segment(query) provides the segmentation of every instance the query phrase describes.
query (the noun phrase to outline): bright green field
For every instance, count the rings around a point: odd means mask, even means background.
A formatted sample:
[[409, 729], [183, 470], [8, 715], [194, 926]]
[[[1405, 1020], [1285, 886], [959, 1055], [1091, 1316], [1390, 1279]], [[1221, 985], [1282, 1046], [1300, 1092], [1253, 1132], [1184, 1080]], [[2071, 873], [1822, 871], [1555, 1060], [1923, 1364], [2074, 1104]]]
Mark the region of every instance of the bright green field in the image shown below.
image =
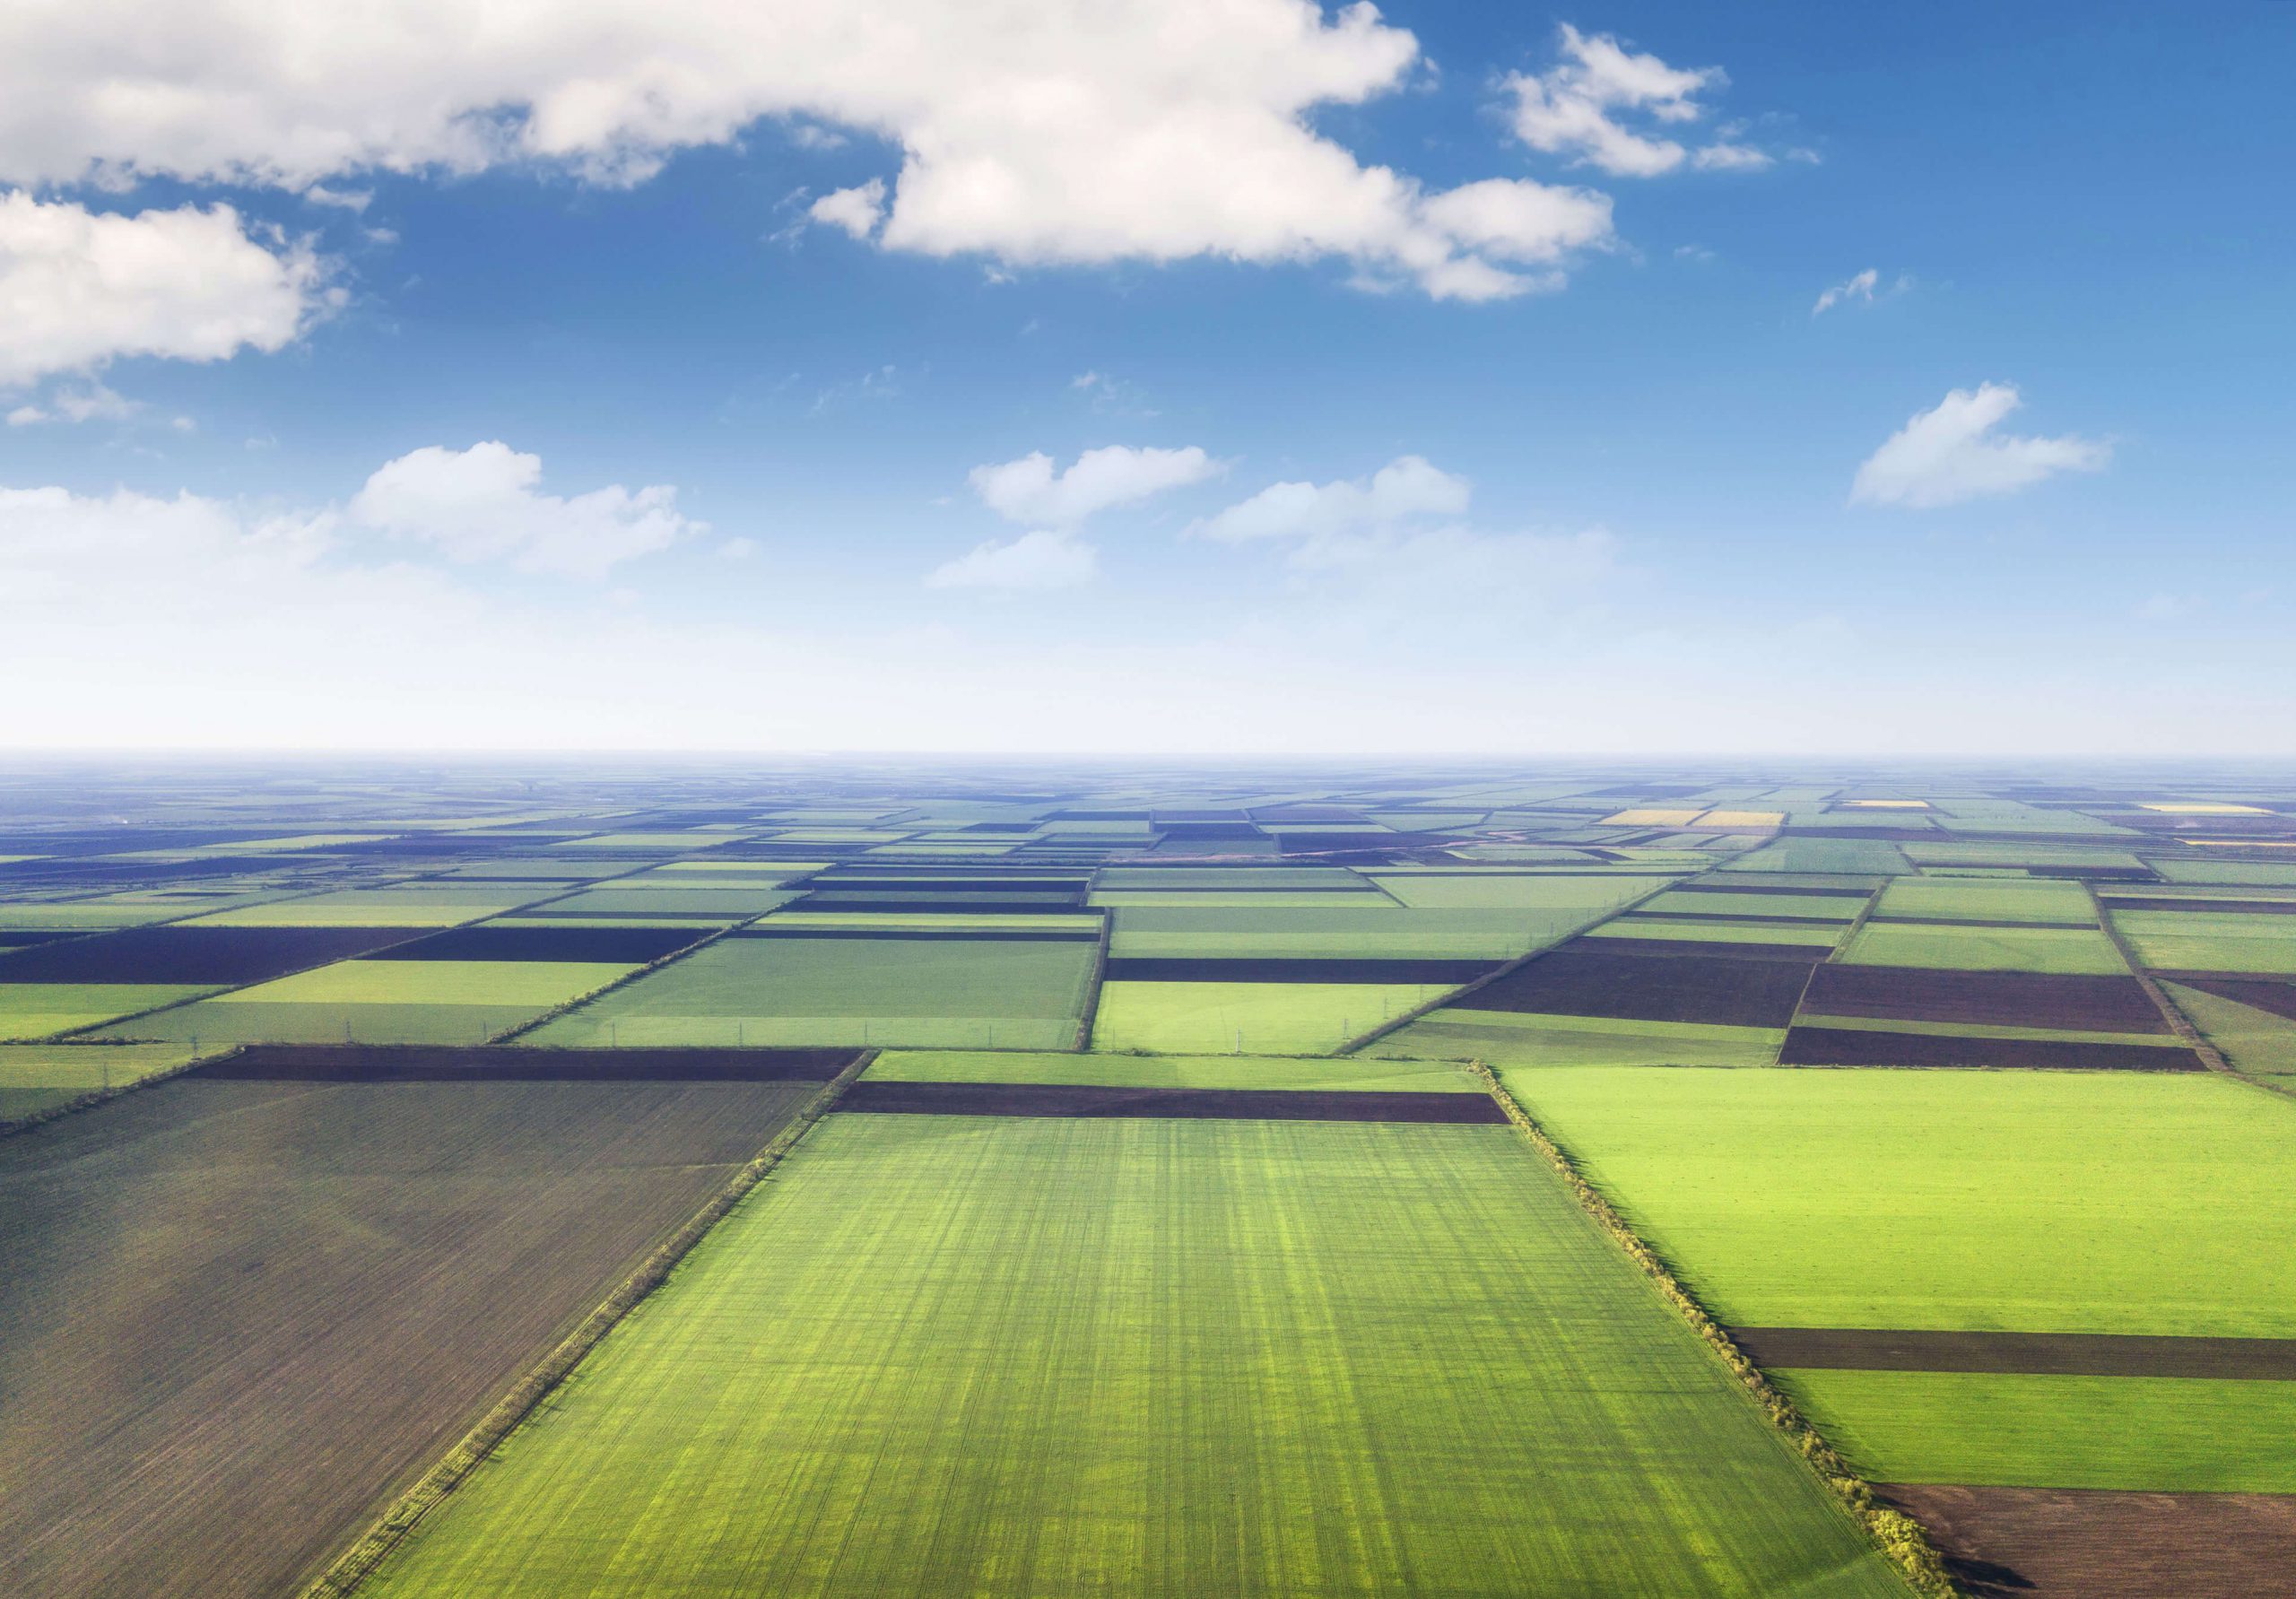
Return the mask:
[[1048, 1049], [1072, 1047], [1091, 979], [1097, 945], [1086, 941], [751, 937], [727, 937], [545, 1025], [523, 1041], [542, 1045], [869, 1044]]
[[1875, 908], [1877, 918], [1946, 921], [2002, 921], [2096, 925], [2096, 909], [2085, 888], [2079, 882], [2048, 879], [2003, 880], [1932, 878], [1903, 878], [1887, 886]]
[[1450, 1062], [1238, 1056], [1145, 1056], [955, 1051], [885, 1051], [871, 1065], [865, 1075], [874, 1080], [920, 1082], [1014, 1082], [1167, 1088], [1322, 1090], [1481, 1093], [1483, 1085]]
[[1946, 924], [1867, 922], [1849, 942], [1840, 958], [1847, 963], [1969, 970], [1999, 970], [2073, 974], [2119, 975], [2127, 966], [2109, 937], [2092, 928], [2022, 927], [1974, 927]]
[[1367, 1055], [1480, 1061], [1493, 1066], [1518, 1065], [1769, 1065], [1775, 1064], [1785, 1030], [1444, 1008], [1367, 1047]]
[[1821, 1431], [1871, 1481], [2197, 1491], [2296, 1492], [2296, 1382], [1838, 1370], [1798, 1370], [1774, 1374]]
[[1718, 1363], [1509, 1129], [1277, 1122], [832, 1116], [404, 1546], [364, 1592], [381, 1599], [459, 1595], [981, 1595], [1057, 1599], [1091, 1594], [1878, 1596], [1903, 1591]]
[[1091, 1047], [1101, 1051], [1136, 1050], [1180, 1054], [1220, 1052], [1320, 1055], [1449, 991], [1446, 986], [1119, 981], [1102, 985]]
[[2287, 864], [2187, 859], [2163, 856], [2151, 862], [2157, 873], [2171, 883], [2276, 886], [2296, 887], [2296, 863]]
[[1506, 1069], [1508, 1085], [1726, 1324], [2296, 1337], [2296, 1103], [2218, 1074], [1954, 1071]]
[[2187, 970], [2296, 975], [2296, 916], [2115, 910], [2114, 924], [2148, 969]]
[[36, 1039], [212, 992], [212, 986], [95, 983], [84, 984], [0, 984], [0, 1039]]

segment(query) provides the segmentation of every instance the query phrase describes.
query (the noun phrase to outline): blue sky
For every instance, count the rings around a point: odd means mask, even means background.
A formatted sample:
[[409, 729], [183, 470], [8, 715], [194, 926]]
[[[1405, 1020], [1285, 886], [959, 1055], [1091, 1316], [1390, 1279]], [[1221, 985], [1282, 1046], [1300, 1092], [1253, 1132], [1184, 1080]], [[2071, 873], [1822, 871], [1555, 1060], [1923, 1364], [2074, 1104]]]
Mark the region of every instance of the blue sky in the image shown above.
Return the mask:
[[[897, 0], [852, 9], [934, 41], [909, 53], [773, 19], [779, 7], [579, 0], [553, 30], [490, 45], [455, 39], [432, 0], [376, 6], [401, 43], [349, 40], [334, 68], [297, 56], [296, 7], [241, 4], [217, 49], [156, 38], [135, 0], [1, 22], [0, 267], [0, 587], [15, 592], [0, 669], [43, 690], [0, 730], [14, 744], [1001, 750], [2288, 753], [2291, 745], [2296, 210], [2285, 203], [2296, 20], [2285, 6], [1976, 8], [1395, 5], [1374, 20], [1278, 0], [1110, 9], [1107, 37], [1078, 45], [1030, 5], [987, 13]], [[1057, 474], [1093, 449], [1106, 489], [986, 497], [974, 474], [1042, 452]], [[122, 100], [121, 85], [164, 86], [196, 124]], [[1306, 485], [1238, 520], [1219, 515], [1281, 482]], [[765, 33], [714, 47], [736, 9]], [[187, 39], [206, 4], [172, 5]]]

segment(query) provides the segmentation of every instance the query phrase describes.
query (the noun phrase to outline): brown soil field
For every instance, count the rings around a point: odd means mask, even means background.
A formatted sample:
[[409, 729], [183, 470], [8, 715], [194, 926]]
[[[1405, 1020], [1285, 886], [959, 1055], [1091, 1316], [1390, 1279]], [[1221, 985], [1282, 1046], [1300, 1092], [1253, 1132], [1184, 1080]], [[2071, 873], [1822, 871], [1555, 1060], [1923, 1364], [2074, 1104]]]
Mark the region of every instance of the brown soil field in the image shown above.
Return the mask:
[[1735, 1327], [1731, 1338], [1758, 1364], [1773, 1368], [2120, 1377], [2166, 1377], [2296, 1381], [2296, 1339], [2076, 1334], [1780, 1327]]
[[417, 935], [408, 928], [292, 927], [263, 928], [158, 926], [132, 929], [45, 943], [0, 956], [0, 981], [30, 983], [241, 984], [263, 981], [342, 959], [362, 956]]
[[291, 1593], [766, 1143], [819, 1087], [766, 1083], [321, 1083], [181, 1079], [0, 1143], [0, 1593], [11, 1595], [244, 1595]]
[[855, 1057], [853, 1050], [697, 1047], [592, 1049], [485, 1046], [257, 1045], [251, 1045], [196, 1068], [187, 1076], [221, 1081], [378, 1082], [828, 1082]]
[[2257, 978], [2232, 978], [2203, 974], [2164, 974], [2188, 986], [2290, 1020], [2296, 1020], [2296, 983]]
[[2296, 1590], [2296, 1495], [2182, 1493], [1883, 1484], [1880, 1495], [1924, 1522], [1967, 1592], [1977, 1599], [2283, 1599]]
[[1498, 969], [1501, 961], [1430, 959], [1378, 959], [1124, 957], [1108, 960], [1105, 980], [1138, 981], [1310, 984], [1323, 983], [1459, 986], [1477, 979]]
[[1587, 947], [1642, 941], [1583, 940], [1537, 958], [1475, 991], [1465, 1003], [1473, 1009], [1767, 1027], [1788, 1026], [1819, 952], [1802, 946], [1796, 959], [1748, 960], [1714, 953], [1702, 944], [1696, 953], [1621, 952]]
[[1892, 1032], [1796, 1025], [1790, 1030], [1779, 1056], [1780, 1065], [1874, 1066], [1981, 1066], [2037, 1069], [2196, 1072], [2207, 1069], [2193, 1049], [2175, 1047]]
[[2135, 977], [1949, 970], [1828, 963], [1814, 972], [1805, 1008], [1813, 1014], [1875, 1019], [2135, 1033], [2166, 1033], [2171, 1030]]
[[853, 1082], [835, 1106], [837, 1113], [1365, 1121], [1497, 1124], [1506, 1119], [1497, 1103], [1480, 1093], [1335, 1091], [1161, 1089], [1111, 1086], [867, 1081]]

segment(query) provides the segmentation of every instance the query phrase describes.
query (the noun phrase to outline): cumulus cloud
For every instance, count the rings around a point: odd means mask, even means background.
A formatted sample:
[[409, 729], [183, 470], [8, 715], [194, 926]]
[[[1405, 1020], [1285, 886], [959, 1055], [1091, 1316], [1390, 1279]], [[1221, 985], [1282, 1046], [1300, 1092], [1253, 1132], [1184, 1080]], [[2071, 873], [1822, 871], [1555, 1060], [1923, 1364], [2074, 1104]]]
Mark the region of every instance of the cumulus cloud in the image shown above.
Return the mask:
[[1043, 590], [1074, 587], [1089, 581], [1097, 572], [1097, 556], [1093, 548], [1065, 530], [1039, 529], [1008, 541], [987, 541], [935, 569], [926, 578], [928, 587], [1020, 590]]
[[618, 484], [569, 498], [538, 492], [542, 466], [540, 456], [513, 451], [500, 441], [487, 441], [459, 451], [435, 446], [414, 450], [378, 468], [345, 508], [349, 520], [430, 548], [457, 563], [504, 560], [520, 570], [596, 579], [624, 561], [665, 548], [683, 534], [707, 528], [676, 512], [674, 487], [656, 484], [632, 491]]
[[866, 239], [876, 231], [884, 212], [885, 186], [882, 178], [872, 178], [861, 186], [837, 190], [813, 202], [807, 213], [813, 221], [839, 227], [857, 239]]
[[[90, 381], [83, 384], [58, 386], [46, 399], [45, 404], [26, 404], [7, 413], [6, 424], [14, 427], [60, 421], [74, 423], [131, 421], [144, 409], [143, 403], [126, 398], [99, 382]], [[188, 418], [177, 418], [176, 426], [188, 429]]]
[[[38, 185], [155, 177], [309, 188], [373, 170], [470, 172], [505, 163], [552, 163], [603, 182], [642, 181], [679, 149], [728, 142], [762, 117], [793, 119], [826, 135], [846, 129], [899, 146], [900, 167], [876, 213], [865, 184], [831, 198], [824, 220], [852, 230], [865, 219], [882, 248], [940, 256], [977, 252], [1008, 265], [1219, 257], [1257, 264], [1338, 258], [1363, 282], [1408, 282], [1438, 297], [1490, 300], [1551, 285], [1570, 249], [1609, 237], [1601, 196], [1509, 179], [1525, 220], [1495, 243], [1453, 225], [1494, 198], [1447, 205], [1412, 175], [1370, 164], [1313, 126], [1318, 113], [1398, 91], [1420, 57], [1416, 39], [1360, 2], [1327, 14], [1315, 0], [1115, 0], [1084, 8], [1042, 0], [987, 7], [902, 0], [855, 7], [784, 0], [569, 0], [557, 5], [471, 7], [456, 0], [374, 0], [352, 12], [288, 0], [87, 0], [0, 11], [0, 180]], [[1586, 71], [1648, 79], [1652, 61], [1573, 34]], [[1689, 103], [1678, 91], [1631, 101], [1671, 117]]]
[[1103, 509], [1137, 502], [1170, 490], [1205, 481], [1227, 470], [1227, 463], [1212, 458], [1199, 447], [1173, 449], [1110, 446], [1084, 451], [1067, 469], [1057, 471], [1051, 456], [1039, 451], [1007, 463], [974, 467], [968, 482], [985, 504], [1009, 520], [1072, 526]]
[[232, 207], [221, 204], [105, 215], [74, 203], [39, 201], [22, 192], [0, 193], [0, 385], [29, 383], [50, 373], [90, 371], [117, 357], [146, 355], [203, 362], [227, 359], [241, 350], [276, 351], [296, 338], [310, 321], [335, 301], [322, 263], [305, 244], [254, 238]]
[[1369, 478], [1316, 484], [1301, 482], [1279, 482], [1188, 527], [1190, 535], [1225, 542], [1283, 538], [1317, 538], [1390, 525], [1413, 517], [1462, 515], [1467, 509], [1472, 490], [1468, 481], [1437, 468], [1422, 457], [1413, 456], [1394, 460]]
[[1776, 158], [1726, 130], [1694, 149], [1663, 131], [1696, 123], [1708, 113], [1698, 96], [1727, 84], [1720, 67], [1676, 68], [1653, 54], [1632, 52], [1610, 34], [1587, 35], [1566, 22], [1560, 30], [1560, 61], [1543, 74], [1510, 74], [1503, 84], [1513, 98], [1512, 128], [1526, 144], [1544, 153], [1562, 155], [1616, 177], [1653, 177], [1689, 166], [1708, 170], [1750, 170], [1772, 165]]
[[1859, 466], [1850, 494], [1851, 501], [1927, 508], [2020, 491], [2061, 472], [2101, 470], [2109, 457], [2109, 445], [2070, 435], [2052, 438], [1995, 435], [1996, 425], [2023, 403], [2014, 385], [1985, 383], [1974, 391], [1953, 390], [1934, 409], [1916, 414]]

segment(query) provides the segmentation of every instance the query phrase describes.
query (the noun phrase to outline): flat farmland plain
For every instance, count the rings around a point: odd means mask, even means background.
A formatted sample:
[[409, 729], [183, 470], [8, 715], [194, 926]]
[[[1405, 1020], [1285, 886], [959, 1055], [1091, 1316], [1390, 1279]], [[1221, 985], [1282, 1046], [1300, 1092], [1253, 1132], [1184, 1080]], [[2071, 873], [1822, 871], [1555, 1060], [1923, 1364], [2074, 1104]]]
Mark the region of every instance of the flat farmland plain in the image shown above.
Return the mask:
[[1718, 1362], [1612, 1247], [1510, 1127], [1283, 1121], [839, 1115], [829, 1117], [533, 1418], [361, 1590], [377, 1596], [980, 1594], [1883, 1595], [1905, 1590]]
[[13, 1595], [280, 1594], [331, 1555], [404, 1479], [419, 1472], [665, 1234], [688, 1218], [817, 1091], [816, 1083], [487, 1082], [389, 1084], [204, 1081], [192, 1076], [0, 1143], [0, 1592]]

